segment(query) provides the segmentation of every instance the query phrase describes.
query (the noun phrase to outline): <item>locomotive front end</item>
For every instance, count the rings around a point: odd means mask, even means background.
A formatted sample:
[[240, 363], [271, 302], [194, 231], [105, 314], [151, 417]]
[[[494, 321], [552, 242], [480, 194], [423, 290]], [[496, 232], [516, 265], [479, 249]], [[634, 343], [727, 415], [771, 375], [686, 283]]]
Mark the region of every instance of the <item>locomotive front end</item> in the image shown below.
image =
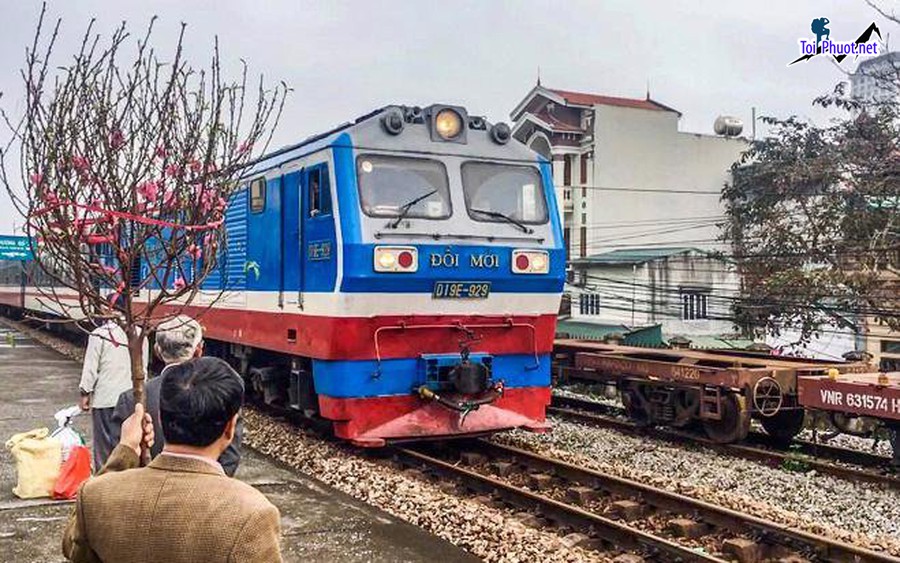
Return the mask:
[[338, 343], [331, 358], [315, 361], [313, 369], [321, 415], [334, 421], [337, 434], [361, 445], [377, 446], [389, 441], [480, 434], [511, 428], [546, 429], [545, 410], [550, 400], [550, 357], [566, 262], [549, 164], [517, 142], [510, 142], [510, 129], [504, 124], [493, 125], [457, 106], [437, 105], [426, 108], [389, 107], [336, 142], [335, 157], [342, 230], [343, 268], [339, 291], [356, 321], [351, 333], [332, 334]]

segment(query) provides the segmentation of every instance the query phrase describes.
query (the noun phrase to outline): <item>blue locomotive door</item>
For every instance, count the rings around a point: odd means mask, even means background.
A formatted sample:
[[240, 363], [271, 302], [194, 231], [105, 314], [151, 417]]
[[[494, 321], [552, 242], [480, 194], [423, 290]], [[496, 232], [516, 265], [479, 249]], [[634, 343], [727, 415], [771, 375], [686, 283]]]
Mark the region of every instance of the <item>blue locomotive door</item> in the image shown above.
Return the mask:
[[295, 171], [283, 176], [281, 183], [283, 196], [282, 215], [282, 247], [283, 251], [281, 269], [281, 289], [283, 293], [285, 305], [295, 307], [302, 306], [301, 293], [302, 285], [301, 240], [300, 217], [302, 211], [301, 206], [301, 185], [302, 171]]
[[302, 224], [301, 234], [303, 254], [302, 259], [301, 292], [331, 292], [334, 287], [336, 276], [335, 228], [332, 207], [329, 170], [327, 164], [319, 164], [303, 169], [303, 195], [300, 215]]

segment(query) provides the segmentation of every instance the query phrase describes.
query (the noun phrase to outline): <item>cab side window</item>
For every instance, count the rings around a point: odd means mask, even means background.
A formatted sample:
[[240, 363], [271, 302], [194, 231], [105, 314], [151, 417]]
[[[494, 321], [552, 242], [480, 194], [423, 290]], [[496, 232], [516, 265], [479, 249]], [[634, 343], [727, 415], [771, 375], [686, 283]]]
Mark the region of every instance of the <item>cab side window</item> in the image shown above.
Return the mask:
[[331, 199], [329, 178], [327, 165], [322, 165], [309, 170], [308, 175], [308, 202], [309, 216], [313, 217], [332, 213], [331, 204]]
[[266, 199], [266, 179], [262, 177], [252, 181], [250, 185], [250, 209], [252, 213], [257, 213], [261, 212], [265, 209]]

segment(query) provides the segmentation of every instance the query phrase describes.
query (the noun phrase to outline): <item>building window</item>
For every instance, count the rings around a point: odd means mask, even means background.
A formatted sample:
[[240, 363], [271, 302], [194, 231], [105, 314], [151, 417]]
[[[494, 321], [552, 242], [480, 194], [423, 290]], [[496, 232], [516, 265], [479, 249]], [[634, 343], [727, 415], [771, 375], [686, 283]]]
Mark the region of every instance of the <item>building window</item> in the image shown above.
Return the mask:
[[708, 294], [697, 291], [681, 291], [682, 307], [682, 320], [688, 321], [708, 319]]
[[595, 316], [600, 315], [600, 296], [597, 294], [588, 294], [582, 293], [579, 297], [579, 310], [582, 315], [591, 315]]
[[582, 154], [580, 158], [580, 181], [582, 185], [587, 185], [587, 161], [588, 159], [586, 154]]
[[571, 186], [571, 177], [572, 173], [571, 166], [571, 155], [564, 155], [564, 177], [563, 181], [565, 186]]
[[580, 228], [580, 246], [579, 253], [582, 258], [587, 255], [587, 233], [586, 226], [582, 225]]
[[884, 339], [880, 341], [880, 349], [881, 353], [896, 354], [900, 354], [900, 341], [890, 340], [884, 340]]
[[566, 261], [568, 262], [570, 258], [571, 231], [571, 227], [565, 227], [563, 231], [564, 244], [565, 248]]
[[252, 180], [250, 187], [250, 204], [251, 212], [256, 213], [261, 212], [265, 209], [266, 197], [266, 181], [264, 177]]

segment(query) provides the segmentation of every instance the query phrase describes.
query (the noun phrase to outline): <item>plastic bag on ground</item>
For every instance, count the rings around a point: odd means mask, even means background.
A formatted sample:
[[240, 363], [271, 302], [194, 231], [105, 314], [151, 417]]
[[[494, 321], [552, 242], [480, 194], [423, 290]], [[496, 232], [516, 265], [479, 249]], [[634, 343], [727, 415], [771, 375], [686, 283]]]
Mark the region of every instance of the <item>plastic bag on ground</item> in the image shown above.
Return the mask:
[[13, 493], [21, 499], [47, 497], [51, 496], [56, 481], [60, 473], [61, 455], [61, 444], [59, 440], [50, 437], [50, 431], [46, 428], [40, 428], [12, 436], [6, 444], [16, 462], [17, 474], [17, 484], [13, 489]]
[[62, 455], [61, 459], [64, 464], [67, 460], [71, 450], [76, 447], [85, 445], [85, 441], [81, 435], [71, 427], [74, 417], [82, 413], [82, 411], [78, 405], [59, 410], [54, 416], [58, 425], [57, 429], [52, 432], [51, 437], [60, 441], [62, 450]]
[[81, 485], [91, 474], [91, 462], [90, 453], [87, 447], [83, 446], [76, 446], [71, 449], [67, 460], [63, 463], [58, 477], [53, 488], [52, 497], [57, 500], [70, 499], [74, 499]]

